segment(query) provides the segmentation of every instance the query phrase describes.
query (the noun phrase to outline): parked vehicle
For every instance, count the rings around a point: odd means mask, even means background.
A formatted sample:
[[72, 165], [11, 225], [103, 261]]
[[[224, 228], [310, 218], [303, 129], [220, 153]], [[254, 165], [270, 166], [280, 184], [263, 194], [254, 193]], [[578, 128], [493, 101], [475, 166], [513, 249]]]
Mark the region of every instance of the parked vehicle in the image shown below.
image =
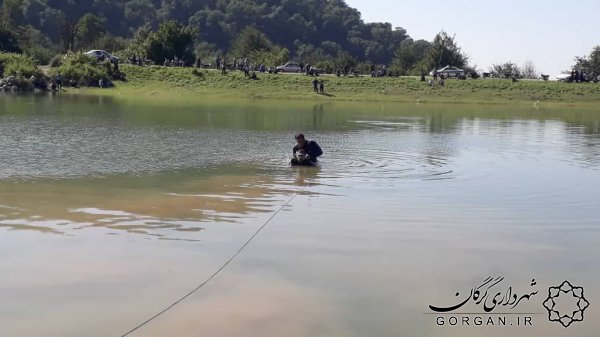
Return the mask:
[[99, 61], [103, 61], [107, 59], [111, 61], [112, 62], [118, 62], [119, 58], [103, 50], [91, 50], [85, 53], [85, 54], [90, 57], [94, 57]]
[[276, 69], [279, 72], [290, 72], [299, 73], [301, 72], [301, 68], [299, 64], [297, 63], [289, 62], [284, 65], [280, 66], [277, 66]]
[[[442, 75], [447, 78], [463, 78], [465, 75], [465, 71], [462, 69], [452, 66], [445, 66], [445, 67], [438, 69], [437, 70], [437, 74], [438, 76], [442, 76]], [[430, 72], [431, 77], [432, 76], [433, 76], [436, 71], [436, 69], [435, 69]]]
[[558, 81], [562, 81], [566, 82], [571, 80], [571, 73], [565, 72], [562, 73], [555, 77]]

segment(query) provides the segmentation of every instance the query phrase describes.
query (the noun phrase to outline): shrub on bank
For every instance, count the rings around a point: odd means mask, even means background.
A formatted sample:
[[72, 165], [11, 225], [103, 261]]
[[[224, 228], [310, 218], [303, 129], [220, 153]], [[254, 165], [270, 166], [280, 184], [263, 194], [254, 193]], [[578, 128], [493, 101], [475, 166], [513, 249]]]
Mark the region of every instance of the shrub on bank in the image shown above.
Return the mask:
[[11, 90], [26, 91], [36, 89], [42, 89], [46, 88], [46, 78], [34, 59], [32, 57], [20, 54], [12, 53], [0, 53], [0, 90]]
[[40, 78], [45, 77], [33, 58], [25, 55], [13, 53], [0, 53], [0, 77], [4, 78], [11, 76], [28, 79], [32, 76]]
[[110, 78], [109, 69], [112, 65], [107, 62], [99, 62], [94, 58], [88, 56], [82, 53], [68, 54], [65, 59], [60, 62], [58, 67], [54, 68], [51, 73], [54, 76], [60, 75], [65, 83], [75, 83], [81, 86], [98, 86], [98, 83], [101, 79], [106, 80]]
[[63, 57], [62, 55], [56, 55], [50, 60], [49, 65], [50, 67], [55, 68], [56, 68], [62, 65]]

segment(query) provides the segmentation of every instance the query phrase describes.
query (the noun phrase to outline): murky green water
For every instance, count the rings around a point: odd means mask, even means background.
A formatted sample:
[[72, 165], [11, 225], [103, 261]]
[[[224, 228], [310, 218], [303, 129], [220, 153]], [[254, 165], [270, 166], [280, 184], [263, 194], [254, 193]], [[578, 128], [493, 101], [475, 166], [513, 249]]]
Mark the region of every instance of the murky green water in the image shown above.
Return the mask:
[[[207, 286], [130, 336], [505, 336], [509, 334], [541, 336], [596, 336], [600, 325], [600, 287], [598, 266], [600, 229], [600, 110], [537, 105], [532, 107], [371, 103], [318, 103], [277, 101], [175, 100], [171, 103], [81, 96], [0, 96], [0, 336], [119, 336], [164, 308], [206, 279], [293, 195], [299, 193], [236, 260]], [[538, 293], [515, 308], [495, 308], [495, 312], [507, 313], [508, 325], [521, 313], [531, 314], [533, 326], [450, 325], [450, 316], [432, 313], [428, 305], [452, 306], [488, 277], [506, 277], [496, 288], [526, 294], [534, 278]], [[549, 321], [543, 304], [549, 288], [566, 280], [584, 287], [589, 306], [582, 322], [575, 322], [567, 329]], [[287, 165], [297, 130], [318, 141], [325, 151], [319, 168], [291, 168]], [[466, 312], [496, 318], [473, 301], [452, 314], [460, 321]], [[447, 318], [444, 325], [435, 324], [439, 316]]]

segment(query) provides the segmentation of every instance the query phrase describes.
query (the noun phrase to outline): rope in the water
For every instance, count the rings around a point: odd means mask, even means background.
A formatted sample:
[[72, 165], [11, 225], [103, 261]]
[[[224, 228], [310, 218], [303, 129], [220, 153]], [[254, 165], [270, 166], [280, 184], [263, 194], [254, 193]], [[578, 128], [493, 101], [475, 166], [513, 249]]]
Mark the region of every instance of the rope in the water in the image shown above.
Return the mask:
[[207, 284], [229, 265], [254, 239], [282, 209], [290, 204], [297, 195], [301, 193], [311, 185], [311, 180], [300, 190], [294, 193], [290, 199], [288, 200], [268, 218], [266, 222], [262, 224], [236, 252], [223, 264], [205, 280], [196, 287], [174, 302], [162, 310], [141, 323], [124, 334], [120, 337], [125, 337], [149, 323], [174, 307], [193, 294]]

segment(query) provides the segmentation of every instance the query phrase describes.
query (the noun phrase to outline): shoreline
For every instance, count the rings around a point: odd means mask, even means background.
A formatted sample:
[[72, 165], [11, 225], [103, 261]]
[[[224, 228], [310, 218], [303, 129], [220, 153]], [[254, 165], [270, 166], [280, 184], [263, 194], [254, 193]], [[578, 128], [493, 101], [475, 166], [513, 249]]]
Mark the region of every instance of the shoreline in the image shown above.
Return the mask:
[[600, 84], [590, 83], [567, 83], [552, 81], [523, 80], [514, 83], [506, 79], [490, 79], [446, 80], [445, 86], [432, 87], [417, 77], [338, 77], [334, 75], [321, 75], [316, 78], [325, 82], [325, 94], [313, 93], [311, 81], [315, 78], [299, 74], [279, 74], [257, 73], [258, 79], [254, 80], [244, 76], [240, 71], [229, 71], [225, 76], [213, 69], [177, 68], [157, 66], [141, 67], [122, 64], [121, 71], [126, 74], [127, 81], [114, 81], [115, 87], [102, 89], [89, 87], [75, 88], [65, 87], [61, 93], [71, 95], [100, 95], [135, 99], [170, 100], [182, 98], [186, 100], [202, 100], [208, 97], [213, 99], [270, 100], [280, 100], [326, 102], [375, 102], [433, 104], [528, 105], [592, 106], [600, 103]]

